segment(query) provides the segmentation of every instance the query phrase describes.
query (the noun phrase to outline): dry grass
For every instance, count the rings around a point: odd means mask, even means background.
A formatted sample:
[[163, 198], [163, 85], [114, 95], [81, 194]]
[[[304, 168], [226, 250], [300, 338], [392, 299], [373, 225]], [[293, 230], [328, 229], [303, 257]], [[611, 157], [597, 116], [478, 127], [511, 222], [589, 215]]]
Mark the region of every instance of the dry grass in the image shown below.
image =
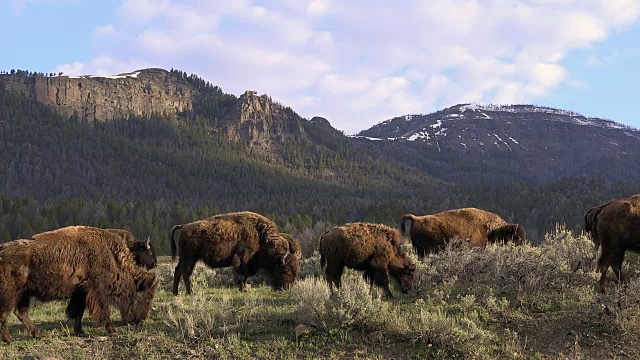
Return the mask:
[[395, 284], [395, 299], [385, 300], [380, 290], [367, 284], [358, 271], [346, 271], [342, 288], [332, 291], [322, 278], [317, 253], [302, 260], [301, 279], [288, 292], [274, 292], [265, 284], [265, 274], [253, 277], [251, 291], [243, 294], [233, 287], [230, 269], [212, 270], [199, 264], [192, 277], [194, 295], [185, 296], [182, 283], [180, 296], [171, 295], [172, 269], [166, 258], [156, 270], [162, 282], [148, 320], [142, 327], [119, 327], [117, 334], [110, 336], [85, 319], [88, 338], [78, 338], [70, 334], [71, 324], [64, 319], [64, 303], [56, 302], [34, 305], [32, 318], [43, 330], [44, 339], [32, 340], [21, 325], [12, 317], [11, 330], [17, 341], [11, 345], [0, 345], [4, 358], [79, 359], [109, 358], [116, 359], [212, 358], [229, 359], [401, 358], [528, 359], [569, 359], [640, 358], [640, 348], [636, 341], [640, 336], [640, 267], [635, 256], [627, 256], [623, 270], [629, 281], [618, 286], [612, 284], [610, 295], [600, 295], [595, 288], [598, 276], [594, 271], [597, 253], [589, 239], [559, 227], [539, 246], [490, 246], [485, 249], [467, 248], [463, 242], [455, 242], [443, 252], [420, 261], [412, 254], [417, 265], [416, 290], [409, 294], [400, 294]]

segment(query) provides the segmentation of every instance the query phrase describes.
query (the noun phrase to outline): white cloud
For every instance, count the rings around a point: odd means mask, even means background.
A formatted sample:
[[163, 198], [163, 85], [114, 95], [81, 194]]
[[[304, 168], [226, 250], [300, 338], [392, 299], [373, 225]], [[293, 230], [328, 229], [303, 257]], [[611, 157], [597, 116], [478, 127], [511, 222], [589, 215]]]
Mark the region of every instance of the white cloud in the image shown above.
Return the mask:
[[115, 30], [113, 25], [112, 24], [108, 24], [106, 25], [97, 27], [94, 33], [98, 36], [106, 36], [113, 35], [115, 34]]
[[72, 76], [76, 76], [83, 75], [84, 69], [84, 64], [77, 62], [75, 62], [71, 64], [66, 64], [57, 66], [55, 72], [57, 73], [61, 72], [65, 75]]
[[[425, 112], [462, 102], [532, 102], [542, 99], [560, 86], [579, 86], [563, 63], [567, 55], [578, 48], [587, 49], [636, 23], [640, 15], [640, 0], [510, 0], [507, 7], [503, 0], [413, 0], [390, 2], [311, 0], [307, 1], [289, 0], [270, 2], [247, 0], [216, 2], [197, 0], [124, 0], [117, 12], [117, 19], [111, 25], [97, 29], [95, 41], [100, 53], [80, 66], [62, 65], [71, 71], [115, 73], [134, 70], [147, 65], [180, 69], [197, 74], [227, 91], [238, 94], [249, 88], [271, 95], [275, 100], [290, 106], [304, 117], [324, 116], [335, 126], [351, 134], [388, 118], [408, 113]], [[607, 56], [594, 53], [584, 64], [594, 66], [607, 61]], [[15, 2], [48, 0], [11, 0]]]

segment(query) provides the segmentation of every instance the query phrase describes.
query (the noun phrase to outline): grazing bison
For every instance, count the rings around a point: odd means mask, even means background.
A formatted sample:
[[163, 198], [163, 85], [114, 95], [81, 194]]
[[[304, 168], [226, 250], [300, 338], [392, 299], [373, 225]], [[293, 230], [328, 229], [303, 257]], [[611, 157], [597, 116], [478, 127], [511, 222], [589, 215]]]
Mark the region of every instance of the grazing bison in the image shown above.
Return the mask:
[[259, 214], [251, 212], [237, 212], [218, 215], [186, 224], [174, 226], [170, 232], [170, 245], [173, 262], [176, 255], [176, 243], [174, 239], [174, 233], [179, 230], [178, 246], [179, 260], [174, 272], [173, 293], [177, 296], [180, 277], [184, 282], [187, 294], [191, 294], [190, 276], [197, 262], [201, 260], [209, 267], [216, 268], [233, 266], [234, 276], [242, 291], [247, 291], [247, 278], [263, 267], [271, 274], [273, 289], [283, 289], [295, 281], [299, 268], [299, 260], [297, 256], [289, 251], [290, 246], [288, 241], [281, 236], [275, 223], [269, 219]]
[[0, 255], [0, 324], [2, 328], [2, 337], [5, 342], [14, 341], [8, 330], [8, 316], [15, 308], [15, 313], [34, 337], [40, 337], [40, 331], [31, 321], [29, 314], [30, 297], [43, 301], [60, 300], [69, 299], [80, 291], [86, 292], [86, 304], [96, 325], [105, 327], [110, 334], [116, 330], [111, 325], [109, 303], [114, 302], [128, 320], [149, 311], [140, 307], [150, 306], [150, 302], [135, 302], [136, 292], [154, 292], [157, 285], [155, 274], [135, 266], [130, 252], [122, 240], [116, 234], [100, 229], [84, 230], [82, 236], [74, 237], [54, 237], [38, 240], [18, 241], [3, 245]]
[[[131, 232], [123, 229], [112, 229], [103, 229], [112, 233], [120, 238], [132, 254], [135, 264], [145, 269], [152, 269], [157, 266], [157, 258], [154, 250], [151, 244], [150, 240], [144, 241], [138, 241]], [[81, 326], [81, 322], [86, 306], [86, 291], [81, 287], [71, 298], [66, 309], [66, 314], [69, 319], [74, 320], [74, 331], [76, 335], [80, 335], [84, 334]], [[70, 238], [75, 238], [82, 237], [85, 231], [90, 232], [97, 228], [85, 226], [71, 226], [33, 235], [32, 240], [58, 239], [63, 237]], [[127, 322], [139, 323], [147, 317], [150, 304], [155, 293], [155, 289], [137, 295], [136, 301], [141, 302], [149, 302], [146, 311], [139, 311], [136, 315], [121, 313], [122, 321]]]
[[350, 223], [329, 230], [320, 237], [319, 247], [321, 267], [324, 268], [326, 280], [332, 285], [340, 286], [343, 272], [345, 266], [354, 269], [363, 271], [366, 279], [383, 288], [388, 297], [393, 297], [389, 285], [389, 274], [398, 280], [404, 293], [413, 288], [413, 274], [415, 270], [415, 266], [411, 261], [401, 250], [401, 235], [397, 230], [383, 224], [357, 223]]
[[[408, 213], [402, 217], [400, 229], [402, 233], [408, 232], [414, 248], [420, 257], [444, 247], [450, 239], [456, 238], [468, 239], [473, 246], [485, 246], [489, 242], [499, 242], [512, 241], [518, 244], [526, 242], [526, 233], [522, 226], [515, 224], [509, 224], [496, 214], [475, 208], [462, 208], [419, 217]], [[412, 223], [407, 227], [407, 220]]]
[[620, 199], [609, 203], [602, 206], [599, 212], [595, 212], [592, 223], [596, 226], [592, 230], [592, 234], [594, 243], [602, 247], [601, 254], [598, 260], [597, 268], [601, 275], [599, 282], [601, 292], [606, 293], [607, 290], [605, 286], [607, 269], [611, 266], [618, 281], [622, 276], [621, 269], [626, 249], [636, 252], [640, 252], [640, 193], [629, 198]]

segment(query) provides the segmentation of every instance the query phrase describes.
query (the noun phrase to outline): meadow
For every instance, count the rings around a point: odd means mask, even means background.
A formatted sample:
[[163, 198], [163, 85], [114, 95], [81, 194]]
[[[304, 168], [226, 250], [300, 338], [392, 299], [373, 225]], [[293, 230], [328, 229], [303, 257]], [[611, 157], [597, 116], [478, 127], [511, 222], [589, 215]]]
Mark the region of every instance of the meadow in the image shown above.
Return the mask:
[[[16, 318], [12, 315], [10, 329], [16, 341], [11, 345], [0, 344], [0, 357], [10, 359], [396, 359], [614, 359], [640, 358], [640, 263], [635, 255], [628, 254], [622, 271], [628, 280], [619, 285], [611, 284], [607, 295], [598, 293], [595, 268], [598, 252], [588, 237], [557, 226], [539, 246], [491, 245], [484, 249], [470, 247], [460, 241], [454, 241], [441, 253], [419, 260], [405, 244], [417, 266], [414, 291], [403, 295], [395, 282], [392, 288], [395, 298], [385, 299], [380, 289], [370, 287], [358, 272], [346, 271], [341, 288], [332, 292], [322, 277], [317, 251], [301, 262], [301, 278], [287, 291], [273, 292], [264, 281], [264, 273], [251, 279], [252, 289], [243, 294], [233, 285], [230, 269], [209, 269], [199, 263], [192, 277], [194, 294], [187, 296], [181, 283], [179, 296], [171, 295], [172, 265], [164, 256], [155, 270], [161, 282], [150, 316], [142, 325], [118, 326], [115, 334], [109, 336], [103, 328], [96, 328], [85, 315], [86, 338], [72, 335], [72, 325], [64, 316], [65, 302], [39, 303], [32, 307], [32, 318], [43, 330], [43, 338], [33, 340]], [[120, 317], [114, 309], [112, 319]]]

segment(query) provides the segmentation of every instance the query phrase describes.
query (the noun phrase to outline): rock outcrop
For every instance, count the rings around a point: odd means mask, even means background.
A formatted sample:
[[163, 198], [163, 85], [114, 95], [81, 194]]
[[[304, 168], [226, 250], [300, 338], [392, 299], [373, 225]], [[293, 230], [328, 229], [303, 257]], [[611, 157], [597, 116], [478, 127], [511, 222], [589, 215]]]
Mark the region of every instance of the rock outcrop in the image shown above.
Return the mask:
[[234, 107], [225, 116], [221, 124], [227, 138], [231, 140], [248, 142], [252, 147], [265, 148], [271, 148], [274, 144], [283, 143], [287, 137], [296, 140], [305, 140], [306, 136], [302, 122], [303, 120], [290, 109], [273, 102], [268, 95], [259, 95], [254, 91], [246, 91], [238, 100]]
[[192, 109], [194, 97], [196, 92], [185, 79], [176, 76], [165, 70], [159, 69], [147, 69], [114, 76], [27, 76], [19, 73], [2, 75], [6, 88], [15, 90], [57, 109], [62, 115], [70, 117], [75, 115], [80, 119], [88, 121], [107, 121], [119, 118], [125, 118], [131, 115], [142, 116], [149, 116], [155, 113], [163, 114], [175, 114], [181, 111]]

